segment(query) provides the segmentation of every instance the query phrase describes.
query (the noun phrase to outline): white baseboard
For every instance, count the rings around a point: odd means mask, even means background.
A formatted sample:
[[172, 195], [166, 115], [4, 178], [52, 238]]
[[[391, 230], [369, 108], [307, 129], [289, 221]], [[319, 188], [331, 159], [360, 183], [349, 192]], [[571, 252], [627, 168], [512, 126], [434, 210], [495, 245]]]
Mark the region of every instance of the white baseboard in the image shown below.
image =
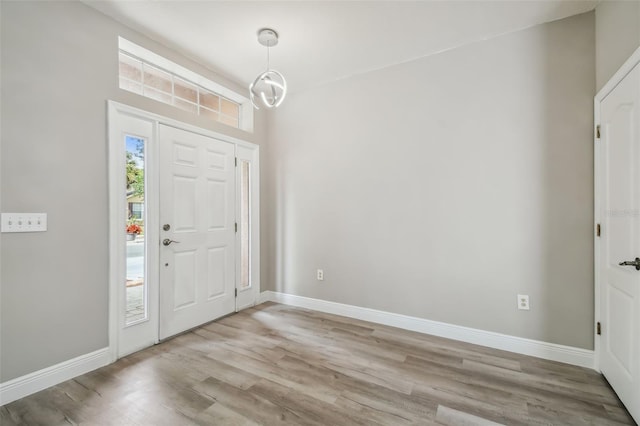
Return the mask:
[[265, 291], [260, 294], [259, 303], [270, 301], [352, 318], [456, 340], [512, 352], [589, 368], [595, 368], [594, 351], [508, 335], [409, 316], [350, 305], [271, 291]]
[[28, 374], [0, 384], [0, 406], [7, 404], [11, 402], [73, 378], [108, 364], [111, 362], [109, 348], [105, 348], [68, 360], [47, 368]]

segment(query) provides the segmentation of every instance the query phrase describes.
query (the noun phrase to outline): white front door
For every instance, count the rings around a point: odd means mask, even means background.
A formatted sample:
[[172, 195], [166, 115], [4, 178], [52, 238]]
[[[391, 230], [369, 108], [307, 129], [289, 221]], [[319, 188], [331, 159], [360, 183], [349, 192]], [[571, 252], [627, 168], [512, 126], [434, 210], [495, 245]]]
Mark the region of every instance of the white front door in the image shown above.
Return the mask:
[[636, 421], [640, 421], [640, 265], [636, 266], [631, 262], [640, 263], [640, 190], [640, 65], [636, 65], [600, 102], [600, 164], [598, 196], [600, 200], [601, 236], [599, 255], [600, 317], [602, 332], [600, 339], [600, 369]]
[[230, 143], [164, 125], [159, 125], [160, 165], [160, 320], [159, 337], [163, 339], [233, 312], [235, 308], [235, 233], [235, 146]]

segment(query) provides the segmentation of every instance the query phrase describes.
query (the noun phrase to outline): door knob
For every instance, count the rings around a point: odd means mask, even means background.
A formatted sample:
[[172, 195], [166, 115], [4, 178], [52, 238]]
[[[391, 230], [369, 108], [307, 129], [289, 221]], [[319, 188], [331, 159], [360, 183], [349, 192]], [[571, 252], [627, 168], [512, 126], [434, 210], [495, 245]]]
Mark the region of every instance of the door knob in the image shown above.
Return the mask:
[[619, 265], [622, 266], [635, 266], [635, 269], [640, 271], [640, 258], [636, 257], [634, 261], [628, 261], [620, 262]]
[[178, 243], [180, 242], [176, 241], [166, 238], [168, 239], [164, 239], [162, 242], [164, 246], [168, 246], [173, 243]]

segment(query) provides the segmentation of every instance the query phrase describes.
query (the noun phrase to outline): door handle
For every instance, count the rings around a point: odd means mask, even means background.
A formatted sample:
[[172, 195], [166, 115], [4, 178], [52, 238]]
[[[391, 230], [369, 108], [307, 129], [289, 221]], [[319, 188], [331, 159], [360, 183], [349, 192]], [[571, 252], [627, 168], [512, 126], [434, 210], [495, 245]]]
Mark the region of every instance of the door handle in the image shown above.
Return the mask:
[[166, 238], [168, 239], [164, 239], [162, 242], [164, 246], [168, 246], [173, 243], [178, 243], [180, 242], [176, 241]]
[[640, 258], [636, 257], [634, 261], [624, 261], [619, 263], [620, 266], [635, 266], [635, 269], [640, 271]]

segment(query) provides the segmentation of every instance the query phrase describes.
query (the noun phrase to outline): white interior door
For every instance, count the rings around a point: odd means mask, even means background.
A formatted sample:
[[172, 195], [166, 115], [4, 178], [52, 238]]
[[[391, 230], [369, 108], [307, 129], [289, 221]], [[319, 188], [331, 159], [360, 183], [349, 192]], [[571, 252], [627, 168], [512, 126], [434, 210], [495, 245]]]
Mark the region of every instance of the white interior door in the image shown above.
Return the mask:
[[163, 339], [233, 312], [235, 307], [235, 146], [230, 143], [164, 125], [159, 125], [160, 163], [160, 317], [159, 337]]
[[599, 258], [600, 306], [600, 318], [602, 329], [600, 340], [600, 369], [636, 421], [640, 421], [640, 264], [640, 250], [640, 66], [636, 65], [606, 96], [600, 103], [601, 138], [600, 143], [600, 178], [599, 183], [600, 215], [602, 227]]

